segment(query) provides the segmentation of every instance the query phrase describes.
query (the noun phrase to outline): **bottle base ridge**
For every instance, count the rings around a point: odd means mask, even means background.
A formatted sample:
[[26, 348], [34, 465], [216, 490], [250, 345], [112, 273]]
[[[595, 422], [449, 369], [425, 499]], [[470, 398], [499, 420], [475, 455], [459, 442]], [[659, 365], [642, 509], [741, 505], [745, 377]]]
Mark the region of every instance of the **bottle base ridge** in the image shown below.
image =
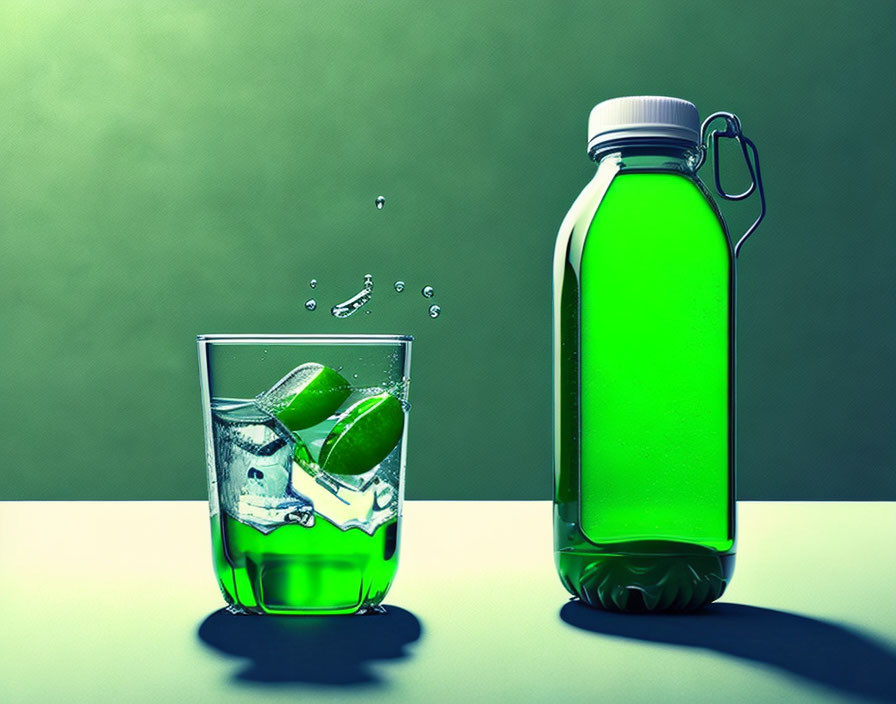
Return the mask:
[[690, 552], [683, 554], [658, 554], [623, 552], [606, 553], [557, 551], [555, 556], [561, 581], [569, 592], [591, 607], [618, 612], [681, 612], [697, 610], [718, 599], [724, 592], [733, 571], [734, 553], [722, 554], [706, 549], [706, 553]]

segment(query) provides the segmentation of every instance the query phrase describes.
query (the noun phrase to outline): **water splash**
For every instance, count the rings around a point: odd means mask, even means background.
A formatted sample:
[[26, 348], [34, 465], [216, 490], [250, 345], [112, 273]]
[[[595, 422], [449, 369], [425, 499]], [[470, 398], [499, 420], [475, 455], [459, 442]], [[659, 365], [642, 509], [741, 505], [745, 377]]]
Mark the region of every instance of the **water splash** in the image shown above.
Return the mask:
[[382, 210], [384, 206], [385, 202], [385, 197], [381, 195], [375, 199], [375, 203], [376, 207], [378, 210]]
[[311, 311], [315, 310], [317, 306], [317, 301], [313, 298], [311, 298], [306, 301], [304, 305], [307, 310]]
[[363, 306], [369, 302], [372, 296], [373, 288], [373, 279], [371, 274], [365, 274], [363, 289], [347, 300], [332, 307], [331, 313], [334, 317], [341, 318], [346, 318], [350, 316]]
[[317, 280], [315, 279], [311, 279], [309, 283], [310, 288], [314, 289], [317, 285]]
[[421, 291], [422, 295], [427, 298], [432, 298], [434, 294], [434, 290], [432, 286], [426, 284]]
[[401, 280], [398, 280], [394, 282], [393, 286], [396, 292], [402, 292], [405, 288], [405, 282]]
[[440, 316], [441, 310], [440, 305], [434, 304], [429, 307], [429, 316], [432, 318], [436, 318]]

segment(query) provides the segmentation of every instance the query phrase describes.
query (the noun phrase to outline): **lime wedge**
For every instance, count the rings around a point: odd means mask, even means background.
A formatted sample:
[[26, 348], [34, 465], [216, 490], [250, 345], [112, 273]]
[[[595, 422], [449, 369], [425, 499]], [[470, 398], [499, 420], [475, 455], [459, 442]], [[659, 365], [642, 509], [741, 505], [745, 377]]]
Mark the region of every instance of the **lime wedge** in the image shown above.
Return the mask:
[[404, 426], [404, 412], [400, 401], [386, 392], [363, 399], [350, 408], [325, 439], [320, 452], [319, 463], [324, 471], [334, 474], [356, 475], [364, 473], [378, 464], [390, 453], [400, 440]]
[[296, 435], [293, 435], [295, 442], [294, 459], [303, 469], [307, 469], [313, 462], [312, 456], [308, 448], [302, 439]]
[[278, 418], [290, 430], [295, 431], [311, 427], [325, 420], [336, 411], [349, 395], [351, 391], [350, 384], [335, 370], [317, 363], [308, 362], [294, 369], [269, 390], [256, 397], [256, 404], [264, 410]]

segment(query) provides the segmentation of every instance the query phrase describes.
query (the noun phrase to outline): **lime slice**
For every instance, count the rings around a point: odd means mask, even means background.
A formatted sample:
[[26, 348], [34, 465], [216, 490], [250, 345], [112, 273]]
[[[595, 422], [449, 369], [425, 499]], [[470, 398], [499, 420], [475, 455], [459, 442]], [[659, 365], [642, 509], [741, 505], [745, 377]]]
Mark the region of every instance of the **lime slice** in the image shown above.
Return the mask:
[[256, 397], [256, 404], [277, 418], [292, 431], [308, 428], [325, 420], [336, 411], [349, 395], [351, 391], [350, 384], [335, 370], [317, 363], [308, 362], [294, 369], [269, 390]]
[[324, 471], [334, 474], [357, 475], [366, 472], [385, 459], [400, 440], [404, 426], [404, 413], [400, 400], [386, 393], [363, 399], [350, 408], [325, 439], [320, 452], [319, 463]]

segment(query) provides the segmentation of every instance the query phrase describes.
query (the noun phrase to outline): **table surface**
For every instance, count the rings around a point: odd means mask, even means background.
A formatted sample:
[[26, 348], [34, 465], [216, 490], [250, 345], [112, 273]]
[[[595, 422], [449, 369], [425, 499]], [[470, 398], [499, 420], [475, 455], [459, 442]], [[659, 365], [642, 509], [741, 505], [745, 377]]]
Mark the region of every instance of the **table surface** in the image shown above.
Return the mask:
[[798, 701], [896, 701], [896, 503], [740, 502], [739, 551], [734, 579], [721, 602], [696, 615], [622, 615], [599, 612], [570, 601], [553, 568], [550, 502], [414, 502], [405, 502], [399, 570], [383, 616], [294, 618], [246, 617], [227, 615], [212, 573], [207, 508], [203, 502], [0, 502], [0, 584], [3, 590], [0, 680], [3, 702], [302, 702], [377, 702], [559, 702], [563, 699], [639, 702]]

